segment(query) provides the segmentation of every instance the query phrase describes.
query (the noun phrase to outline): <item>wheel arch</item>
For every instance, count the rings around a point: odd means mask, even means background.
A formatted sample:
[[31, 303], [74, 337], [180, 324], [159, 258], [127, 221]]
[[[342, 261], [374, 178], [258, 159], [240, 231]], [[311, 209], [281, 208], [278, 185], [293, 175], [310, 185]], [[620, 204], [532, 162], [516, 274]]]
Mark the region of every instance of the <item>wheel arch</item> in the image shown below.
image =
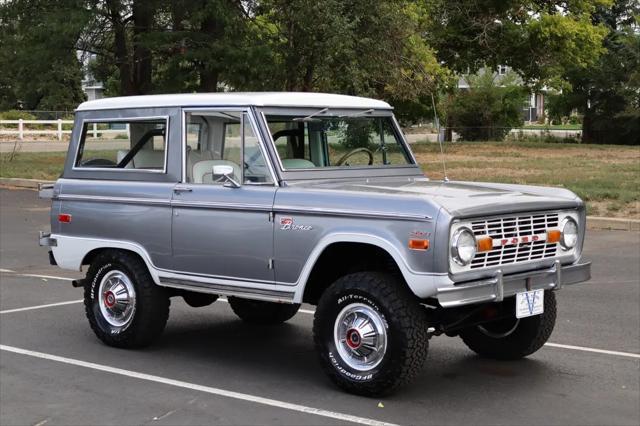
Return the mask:
[[143, 247], [133, 242], [125, 241], [96, 239], [92, 238], [64, 236], [57, 235], [55, 237], [57, 241], [57, 246], [53, 247], [54, 255], [58, 264], [62, 268], [80, 271], [83, 265], [89, 264], [95, 257], [99, 253], [104, 250], [118, 250], [130, 252], [142, 259], [150, 273], [155, 283], [159, 285], [159, 277], [148, 253]]
[[[323, 239], [312, 252], [301, 273], [295, 298], [296, 302], [303, 302], [315, 304], [324, 290], [338, 278], [346, 274], [366, 270], [388, 271], [403, 278], [403, 283], [410, 289], [407, 279], [412, 272], [406, 264], [396, 247], [388, 240], [370, 235], [358, 234], [335, 234]], [[337, 265], [333, 262], [337, 259]], [[326, 268], [329, 264], [332, 268]]]

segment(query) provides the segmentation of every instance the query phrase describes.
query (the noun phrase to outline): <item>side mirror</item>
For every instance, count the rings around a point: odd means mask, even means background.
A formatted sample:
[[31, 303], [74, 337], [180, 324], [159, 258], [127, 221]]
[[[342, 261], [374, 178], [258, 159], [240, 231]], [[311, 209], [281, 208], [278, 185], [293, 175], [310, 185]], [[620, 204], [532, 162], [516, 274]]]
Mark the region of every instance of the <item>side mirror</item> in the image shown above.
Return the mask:
[[228, 187], [238, 188], [242, 185], [233, 178], [234, 170], [233, 166], [227, 165], [214, 165], [212, 168], [212, 172], [213, 176], [220, 176], [219, 181], [225, 181], [224, 186], [230, 186]]
[[232, 166], [228, 165], [215, 165], [212, 167], [212, 171], [213, 175], [221, 176], [225, 176], [233, 175], [234, 170]]

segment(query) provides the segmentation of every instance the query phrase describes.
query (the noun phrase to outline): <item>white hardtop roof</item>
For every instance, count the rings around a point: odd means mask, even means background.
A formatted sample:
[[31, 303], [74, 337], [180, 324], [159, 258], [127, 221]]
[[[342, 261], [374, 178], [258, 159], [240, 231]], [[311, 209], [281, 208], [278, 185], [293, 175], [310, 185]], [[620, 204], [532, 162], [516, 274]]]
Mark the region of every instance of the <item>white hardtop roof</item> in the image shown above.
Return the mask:
[[169, 107], [204, 107], [227, 106], [260, 106], [283, 107], [355, 108], [372, 109], [391, 109], [390, 105], [385, 102], [369, 98], [332, 94], [305, 92], [230, 92], [226, 93], [172, 94], [119, 97], [106, 98], [84, 102], [78, 106], [77, 111], [103, 110], [108, 109]]

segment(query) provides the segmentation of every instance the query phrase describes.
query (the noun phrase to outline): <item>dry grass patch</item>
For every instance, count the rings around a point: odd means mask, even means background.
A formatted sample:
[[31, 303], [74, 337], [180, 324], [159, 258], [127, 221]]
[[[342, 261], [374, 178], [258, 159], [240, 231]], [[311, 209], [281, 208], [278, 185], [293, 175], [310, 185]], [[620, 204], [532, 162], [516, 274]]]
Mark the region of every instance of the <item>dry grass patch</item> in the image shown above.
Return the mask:
[[[565, 187], [575, 192], [586, 201], [589, 215], [640, 218], [640, 147], [609, 145], [593, 145], [542, 143], [495, 142], [485, 143], [445, 143], [445, 154], [449, 180], [470, 180]], [[413, 144], [416, 156], [428, 176], [434, 179], [441, 179], [443, 175], [439, 147], [435, 144]]]

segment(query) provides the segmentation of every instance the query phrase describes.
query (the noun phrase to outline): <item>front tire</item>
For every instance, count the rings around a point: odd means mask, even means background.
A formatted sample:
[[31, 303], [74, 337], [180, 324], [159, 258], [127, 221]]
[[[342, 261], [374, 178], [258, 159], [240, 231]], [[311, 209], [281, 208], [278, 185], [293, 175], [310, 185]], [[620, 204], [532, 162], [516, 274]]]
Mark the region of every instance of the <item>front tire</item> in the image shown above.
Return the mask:
[[162, 333], [168, 319], [170, 300], [166, 291], [156, 285], [143, 261], [133, 254], [114, 250], [101, 252], [95, 259], [88, 270], [84, 295], [85, 312], [91, 327], [97, 337], [107, 345], [122, 348], [137, 348], [149, 345]]
[[292, 318], [299, 310], [300, 304], [295, 304], [279, 303], [246, 299], [230, 296], [228, 300], [233, 312], [244, 321], [253, 324], [266, 324], [273, 325], [283, 323]]
[[539, 315], [519, 319], [515, 317], [468, 328], [460, 332], [460, 336], [465, 344], [472, 350], [482, 357], [500, 360], [516, 360], [532, 354], [541, 348], [548, 340], [554, 328], [557, 310], [555, 293], [547, 290], [544, 295], [544, 312]]
[[319, 301], [316, 311], [313, 328], [315, 345], [324, 371], [337, 386], [351, 393], [368, 396], [372, 396], [387, 393], [408, 382], [420, 372], [426, 358], [428, 347], [428, 337], [426, 317], [418, 301], [401, 280], [389, 274], [374, 272], [360, 272], [341, 277], [324, 292]]

